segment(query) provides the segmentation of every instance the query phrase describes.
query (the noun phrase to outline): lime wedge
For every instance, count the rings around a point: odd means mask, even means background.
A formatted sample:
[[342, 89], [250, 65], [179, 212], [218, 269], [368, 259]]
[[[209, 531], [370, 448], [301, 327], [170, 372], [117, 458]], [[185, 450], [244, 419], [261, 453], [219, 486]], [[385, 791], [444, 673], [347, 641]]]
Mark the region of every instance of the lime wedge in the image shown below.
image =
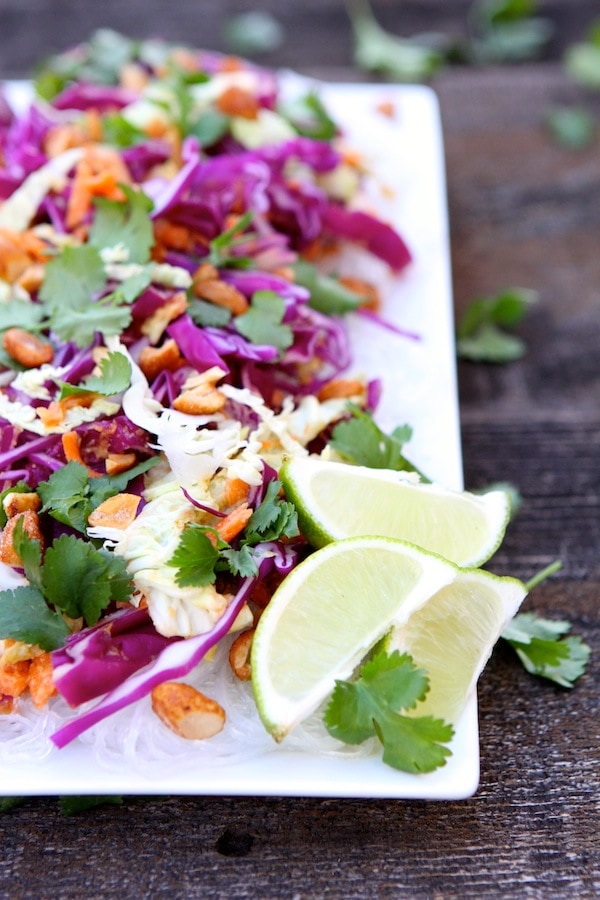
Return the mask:
[[313, 547], [321, 547], [332, 541], [360, 535], [379, 535], [410, 542], [447, 559], [462, 567], [478, 567], [490, 558], [500, 545], [509, 519], [510, 501], [507, 493], [499, 490], [480, 495], [450, 490], [438, 485], [415, 482], [411, 476], [401, 472], [369, 468], [324, 460], [317, 457], [296, 457], [284, 461], [280, 475], [287, 497], [296, 504], [301, 529]]
[[386, 649], [390, 652], [396, 650], [410, 654], [416, 664], [427, 670], [430, 682], [430, 690], [413, 714], [441, 717], [447, 722], [456, 722], [464, 708], [488, 659], [504, 627], [516, 613], [527, 592], [526, 586], [514, 578], [497, 576], [480, 570], [460, 571], [452, 583], [444, 586], [436, 593], [402, 625], [395, 627], [386, 643]]
[[407, 543], [379, 537], [349, 538], [330, 544], [312, 554], [290, 573], [277, 590], [260, 618], [254, 637], [251, 656], [252, 681], [259, 714], [267, 730], [279, 741], [292, 727], [316, 709], [334, 688], [336, 679], [346, 679], [374, 644], [393, 626], [401, 625], [436, 592], [455, 578], [458, 569], [449, 562]]

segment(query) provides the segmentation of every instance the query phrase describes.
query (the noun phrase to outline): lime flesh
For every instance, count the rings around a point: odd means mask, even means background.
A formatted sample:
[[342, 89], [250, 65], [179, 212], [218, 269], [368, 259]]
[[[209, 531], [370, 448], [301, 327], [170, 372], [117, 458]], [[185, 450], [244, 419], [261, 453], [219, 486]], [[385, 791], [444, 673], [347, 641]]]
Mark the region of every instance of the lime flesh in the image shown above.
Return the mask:
[[317, 457], [298, 457], [289, 459], [283, 464], [280, 475], [287, 496], [297, 507], [301, 530], [313, 546], [321, 547], [332, 541], [359, 535], [380, 535], [410, 542], [442, 556], [462, 567], [479, 567], [494, 554], [502, 539], [509, 519], [510, 500], [504, 491], [491, 491], [483, 495], [448, 490], [442, 486], [415, 482], [402, 473], [389, 470], [374, 469], [323, 460]]

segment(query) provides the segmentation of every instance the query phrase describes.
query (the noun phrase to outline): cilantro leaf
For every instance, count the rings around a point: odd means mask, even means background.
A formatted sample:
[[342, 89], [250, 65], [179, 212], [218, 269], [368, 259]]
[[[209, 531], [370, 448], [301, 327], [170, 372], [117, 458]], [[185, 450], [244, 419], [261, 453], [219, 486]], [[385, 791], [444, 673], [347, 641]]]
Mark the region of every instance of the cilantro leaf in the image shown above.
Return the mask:
[[92, 297], [99, 294], [104, 288], [106, 281], [103, 262], [97, 249], [88, 244], [67, 248], [46, 264], [44, 279], [39, 296], [53, 316], [64, 308], [67, 312], [71, 310], [81, 311], [89, 306]]
[[443, 35], [435, 35], [435, 42], [425, 35], [418, 38], [403, 38], [390, 33], [382, 28], [375, 18], [367, 0], [356, 0], [348, 6], [354, 37], [354, 61], [358, 67], [371, 72], [378, 72], [399, 81], [418, 81], [428, 79], [443, 65], [444, 59], [443, 50], [433, 44], [443, 45], [445, 41]]
[[278, 112], [288, 120], [299, 134], [318, 140], [330, 140], [336, 135], [337, 129], [336, 123], [332, 120], [319, 96], [315, 91], [311, 90], [305, 95], [281, 103], [278, 108]]
[[253, 343], [273, 346], [280, 350], [284, 350], [292, 345], [294, 338], [293, 332], [290, 326], [282, 323], [285, 313], [285, 302], [278, 294], [270, 290], [261, 290], [254, 293], [250, 307], [247, 312], [236, 317], [235, 322], [237, 331]]
[[243, 578], [254, 576], [258, 573], [258, 567], [252, 552], [250, 544], [246, 543], [241, 545], [239, 549], [227, 547], [220, 551], [220, 559], [224, 560], [228, 571]]
[[529, 673], [548, 679], [565, 688], [571, 688], [576, 680], [584, 673], [591, 651], [590, 647], [577, 636], [566, 636], [572, 625], [567, 621], [555, 621], [542, 618], [533, 613], [520, 613], [512, 619], [504, 629], [501, 636], [513, 647], [524, 667]]
[[219, 306], [213, 303], [195, 298], [189, 302], [186, 312], [190, 315], [195, 324], [205, 327], [223, 327], [228, 324], [231, 318], [231, 313], [227, 308]]
[[310, 291], [309, 305], [318, 311], [328, 315], [342, 315], [356, 309], [364, 303], [366, 298], [355, 292], [348, 289], [338, 280], [332, 276], [320, 274], [316, 268], [305, 260], [298, 260], [293, 266], [295, 281]]
[[51, 474], [48, 480], [39, 484], [37, 490], [43, 504], [41, 512], [47, 512], [58, 521], [72, 527], [81, 532], [85, 532], [88, 518], [93, 508], [90, 498], [89, 476], [86, 467], [80, 463], [71, 460], [64, 466]]
[[268, 485], [262, 502], [254, 511], [244, 530], [244, 539], [251, 544], [255, 544], [261, 541], [270, 541], [279, 539], [283, 537], [294, 537], [299, 535], [296, 509], [293, 504], [280, 498], [281, 482], [273, 479]]
[[134, 190], [126, 185], [121, 185], [121, 189], [125, 195], [125, 201], [116, 201], [98, 197], [94, 204], [96, 210], [93, 223], [90, 230], [89, 243], [99, 249], [123, 245], [129, 253], [129, 262], [143, 264], [149, 261], [151, 248], [154, 242], [153, 228], [149, 215], [153, 207], [151, 199], [140, 190]]
[[593, 115], [586, 108], [564, 105], [557, 105], [549, 109], [545, 117], [545, 123], [550, 135], [557, 144], [569, 150], [578, 150], [589, 146], [594, 140], [596, 133], [596, 123]]
[[131, 577], [127, 571], [125, 559], [103, 549], [97, 549], [90, 543], [71, 535], [64, 535], [53, 542], [52, 546], [46, 551], [42, 575], [44, 594], [50, 603], [71, 618], [84, 617], [87, 625], [94, 625], [111, 601], [126, 602], [131, 594]]
[[489, 63], [498, 62], [519, 62], [538, 58], [553, 34], [553, 25], [549, 19], [535, 16], [536, 0], [476, 0], [469, 12], [470, 23], [475, 34], [471, 42], [471, 52], [477, 61]]
[[516, 325], [521, 321], [530, 305], [538, 298], [535, 292], [519, 289], [510, 289], [490, 298], [479, 298], [471, 302], [464, 312], [457, 329], [457, 352], [459, 357], [476, 361], [499, 363], [508, 362], [521, 358], [525, 352], [524, 341], [504, 330]]
[[128, 483], [160, 461], [156, 456], [139, 463], [135, 466], [117, 475], [91, 478], [85, 466], [72, 460], [57, 471], [52, 473], [47, 481], [39, 484], [37, 490], [43, 503], [42, 511], [47, 512], [58, 521], [84, 533], [90, 513], [105, 500], [123, 491]]
[[90, 303], [79, 308], [62, 308], [54, 310], [51, 321], [52, 328], [62, 341], [73, 341], [79, 347], [87, 347], [93, 340], [95, 333], [99, 332], [106, 336], [120, 334], [130, 324], [132, 316], [129, 308], [113, 304], [108, 297], [104, 300]]
[[376, 735], [384, 746], [383, 761], [396, 769], [414, 773], [431, 771], [443, 765], [450, 752], [444, 744], [451, 740], [453, 733], [452, 726], [431, 717], [407, 717], [398, 710], [413, 709], [418, 701], [423, 700], [428, 690], [428, 681], [424, 671], [417, 668], [409, 656], [395, 651], [390, 655], [380, 650], [361, 667], [358, 678], [352, 682], [338, 681], [324, 715], [325, 726], [333, 736], [346, 743], [359, 744]]
[[20, 517], [16, 524], [13, 534], [13, 545], [16, 552], [22, 561], [25, 574], [31, 586], [41, 591], [42, 582], [41, 571], [42, 554], [40, 541], [30, 537], [23, 527], [23, 519]]
[[176, 581], [179, 586], [204, 586], [214, 583], [216, 577], [215, 572], [215, 566], [219, 558], [219, 550], [209, 539], [207, 532], [216, 534], [215, 530], [192, 522], [184, 528], [177, 548], [167, 564], [177, 568]]
[[374, 421], [370, 413], [355, 406], [351, 406], [352, 418], [341, 422], [334, 428], [329, 444], [339, 455], [353, 464], [367, 466], [371, 468], [382, 468], [400, 471], [418, 472], [417, 468], [403, 455], [403, 445], [412, 437], [412, 430], [409, 425], [399, 426], [389, 435], [385, 434]]
[[8, 302], [4, 302], [0, 303], [0, 332], [13, 327], [21, 328], [31, 332], [43, 327], [42, 322], [44, 315], [44, 309], [42, 304], [34, 303], [27, 301], [15, 299]]
[[60, 399], [72, 395], [79, 395], [91, 392], [107, 396], [113, 396], [121, 393], [129, 387], [132, 371], [130, 362], [121, 352], [110, 352], [99, 362], [100, 375], [90, 375], [82, 385], [77, 386], [62, 382], [58, 382], [61, 387]]
[[13, 590], [0, 591], [0, 639], [10, 638], [37, 645], [42, 649], [48, 651], [56, 649], [64, 644], [70, 630], [62, 616], [49, 608], [42, 593], [36, 588], [31, 586], [20, 586]]

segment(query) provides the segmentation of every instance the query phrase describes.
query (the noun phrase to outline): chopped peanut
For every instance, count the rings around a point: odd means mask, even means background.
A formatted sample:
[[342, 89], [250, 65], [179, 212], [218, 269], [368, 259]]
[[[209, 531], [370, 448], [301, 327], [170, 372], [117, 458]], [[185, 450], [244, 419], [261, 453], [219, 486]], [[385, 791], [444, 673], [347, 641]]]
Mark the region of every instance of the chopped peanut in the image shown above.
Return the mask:
[[33, 659], [29, 668], [28, 679], [28, 685], [31, 697], [36, 708], [40, 709], [44, 707], [48, 701], [57, 691], [53, 681], [53, 669], [51, 656], [49, 652], [44, 652]]
[[110, 527], [124, 530], [135, 520], [140, 500], [139, 496], [128, 493], [120, 493], [109, 498], [101, 503], [89, 516], [88, 523], [90, 527]]
[[45, 267], [40, 263], [33, 263], [26, 268], [17, 279], [16, 283], [30, 294], [38, 291], [42, 284], [45, 276]]
[[119, 77], [120, 86], [129, 91], [140, 93], [146, 86], [149, 80], [149, 76], [145, 69], [140, 64], [133, 62], [129, 62], [122, 66]]
[[7, 228], [0, 228], [0, 278], [13, 284], [33, 262], [45, 262], [48, 256], [48, 250], [46, 244], [32, 231], [17, 232]]
[[226, 396], [217, 390], [208, 391], [201, 389], [190, 390], [185, 391], [176, 398], [173, 403], [173, 407], [179, 411], [191, 415], [210, 415], [220, 411], [224, 406], [226, 402]]
[[12, 697], [18, 697], [27, 689], [29, 676], [30, 660], [24, 660], [11, 664], [7, 664], [0, 666], [0, 694], [6, 694]]
[[3, 346], [7, 353], [16, 361], [27, 368], [37, 368], [46, 363], [52, 362], [54, 355], [54, 350], [50, 343], [23, 329], [14, 327], [6, 330], [3, 336]]
[[237, 636], [231, 645], [229, 652], [229, 660], [232, 670], [238, 679], [245, 681], [251, 680], [250, 654], [254, 633], [254, 629], [250, 629], [243, 632]]
[[133, 452], [127, 452], [125, 453], [109, 453], [105, 461], [105, 468], [108, 475], [115, 475], [128, 470], [136, 463], [136, 454]]
[[220, 112], [229, 116], [237, 116], [248, 119], [256, 119], [259, 111], [259, 104], [257, 98], [249, 91], [239, 86], [231, 85], [224, 90], [219, 96], [216, 101], [216, 105]]
[[162, 371], [175, 371], [183, 365], [185, 361], [181, 355], [178, 345], [173, 339], [168, 339], [162, 346], [158, 347], [148, 346], [142, 349], [139, 358], [139, 366], [146, 377], [151, 383]]
[[11, 491], [4, 496], [2, 503], [4, 511], [8, 519], [9, 519], [27, 510], [31, 510], [38, 512], [41, 506], [41, 500], [39, 496], [36, 492], [17, 492]]
[[203, 273], [199, 280], [194, 274], [193, 283], [193, 289], [196, 296], [222, 307], [229, 309], [233, 315], [240, 315], [247, 311], [249, 304], [247, 298], [235, 287], [219, 279], [206, 279]]
[[202, 263], [195, 271], [193, 275], [193, 281], [199, 283], [203, 281], [208, 281], [217, 280], [219, 277], [218, 269], [211, 263]]
[[0, 561], [12, 566], [22, 566], [22, 561], [14, 547], [14, 531], [20, 520], [23, 524], [23, 529], [30, 539], [39, 541], [43, 544], [43, 536], [41, 531], [39, 517], [37, 512], [28, 508], [27, 510], [12, 517], [8, 520], [2, 532], [0, 539]]
[[157, 344], [163, 333], [171, 321], [173, 321], [185, 312], [188, 304], [186, 295], [184, 291], [178, 291], [173, 297], [156, 310], [143, 324], [141, 328], [142, 333], [147, 336], [152, 344]]
[[151, 694], [152, 708], [164, 724], [181, 737], [193, 740], [202, 740], [213, 736], [223, 729], [226, 719], [224, 710], [217, 702], [205, 696], [190, 685], [176, 682], [166, 682], [153, 689]]
[[318, 392], [317, 397], [322, 402], [329, 399], [337, 398], [364, 397], [366, 391], [366, 387], [364, 383], [357, 379], [335, 379], [324, 385]]

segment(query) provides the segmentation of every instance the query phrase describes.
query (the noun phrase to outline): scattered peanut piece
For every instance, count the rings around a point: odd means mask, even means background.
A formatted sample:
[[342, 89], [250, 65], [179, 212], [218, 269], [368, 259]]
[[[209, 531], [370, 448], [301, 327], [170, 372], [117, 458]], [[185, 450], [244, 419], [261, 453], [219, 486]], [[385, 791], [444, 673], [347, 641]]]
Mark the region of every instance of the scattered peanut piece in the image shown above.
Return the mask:
[[176, 398], [173, 403], [173, 407], [179, 411], [191, 415], [210, 415], [220, 411], [224, 407], [226, 400], [225, 395], [216, 390], [207, 391], [202, 389], [191, 390], [185, 391]]
[[186, 363], [185, 362], [174, 339], [169, 339], [159, 347], [148, 346], [142, 349], [139, 358], [139, 364], [142, 372], [151, 383], [162, 371], [175, 371]]
[[54, 357], [54, 350], [50, 343], [21, 328], [14, 327], [6, 330], [3, 336], [3, 344], [4, 348], [11, 358], [26, 368], [37, 368], [52, 361]]
[[235, 287], [219, 279], [208, 279], [203, 272], [199, 279], [196, 273], [193, 277], [193, 289], [195, 294], [198, 298], [206, 300], [229, 310], [232, 314], [237, 316], [246, 312], [249, 306], [247, 298]]
[[321, 402], [335, 398], [365, 397], [366, 387], [364, 383], [357, 379], [336, 379], [327, 383], [318, 391], [317, 396]]
[[0, 695], [5, 694], [11, 697], [19, 697], [28, 687], [30, 660], [23, 660], [12, 664], [5, 664], [0, 667]]
[[28, 510], [32, 510], [38, 512], [41, 506], [41, 499], [36, 492], [17, 492], [11, 491], [5, 495], [2, 502], [4, 511], [8, 519]]
[[67, 207], [66, 225], [71, 230], [82, 224], [91, 208], [93, 199], [100, 196], [119, 201], [125, 200], [121, 185], [130, 183], [131, 179], [127, 167], [115, 149], [101, 145], [86, 146], [84, 155], [76, 167]]
[[396, 108], [394, 102], [391, 100], [383, 100], [377, 103], [375, 108], [377, 112], [386, 117], [391, 119], [395, 118], [396, 114]]
[[156, 310], [143, 324], [141, 328], [141, 332], [150, 339], [151, 344], [157, 344], [168, 325], [186, 311], [188, 303], [186, 295], [184, 291], [178, 291], [173, 297]]
[[255, 119], [258, 117], [259, 105], [257, 98], [249, 91], [239, 86], [233, 85], [229, 85], [219, 96], [216, 101], [216, 106], [224, 115], [233, 116], [237, 116], [248, 119]]
[[22, 561], [15, 549], [14, 544], [14, 533], [18, 523], [22, 522], [23, 529], [30, 539], [39, 541], [43, 545], [43, 537], [38, 514], [35, 510], [27, 509], [26, 510], [8, 519], [0, 537], [0, 561], [11, 566], [22, 566]]
[[90, 477], [101, 477], [101, 473], [97, 472], [87, 465], [83, 459], [81, 454], [80, 443], [81, 443], [79, 434], [74, 431], [70, 431], [61, 435], [61, 441], [66, 461], [73, 461], [85, 466]]
[[176, 682], [166, 682], [153, 689], [151, 693], [152, 709], [165, 725], [181, 737], [192, 740], [203, 740], [211, 737], [222, 731], [226, 720], [225, 712], [218, 703], [187, 684]]
[[128, 470], [136, 463], [136, 454], [133, 452], [127, 452], [125, 453], [109, 453], [105, 461], [105, 468], [108, 475], [115, 475]]
[[124, 530], [133, 522], [136, 516], [140, 500], [138, 495], [127, 493], [120, 493], [105, 500], [90, 514], [88, 521], [89, 527], [109, 527]]
[[250, 654], [254, 633], [254, 629], [248, 629], [237, 636], [231, 645], [228, 658], [232, 669], [237, 678], [243, 681], [248, 681], [251, 677]]

